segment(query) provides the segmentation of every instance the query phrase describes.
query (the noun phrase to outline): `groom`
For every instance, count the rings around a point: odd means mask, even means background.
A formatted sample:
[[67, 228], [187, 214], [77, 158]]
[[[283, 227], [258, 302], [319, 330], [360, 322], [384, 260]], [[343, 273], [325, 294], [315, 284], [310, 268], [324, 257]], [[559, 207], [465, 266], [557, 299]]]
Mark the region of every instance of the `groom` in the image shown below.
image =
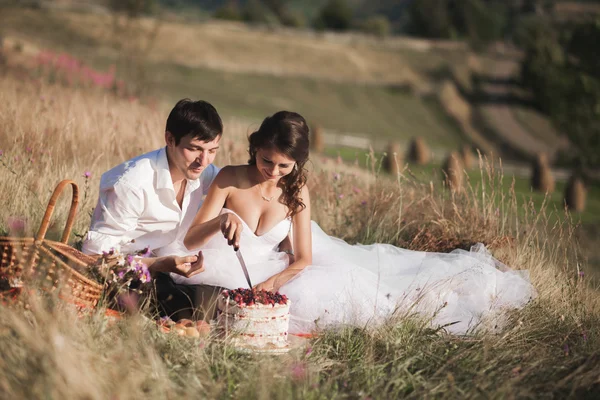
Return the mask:
[[[219, 169], [212, 164], [219, 146], [223, 130], [222, 121], [215, 108], [208, 102], [183, 99], [176, 104], [168, 116], [165, 133], [166, 147], [138, 156], [119, 165], [104, 173], [101, 177], [99, 199], [93, 215], [90, 228], [83, 245], [83, 252], [90, 254], [100, 254], [113, 248], [119, 248], [122, 254], [149, 247], [156, 257], [145, 260], [155, 277], [158, 301], [161, 314], [171, 316], [175, 319], [211, 318], [214, 311], [214, 304], [220, 288], [203, 285], [176, 285], [168, 273], [174, 273], [189, 277], [204, 271], [202, 252], [195, 256], [180, 257], [183, 239]], [[200, 315], [194, 313], [200, 310]]]

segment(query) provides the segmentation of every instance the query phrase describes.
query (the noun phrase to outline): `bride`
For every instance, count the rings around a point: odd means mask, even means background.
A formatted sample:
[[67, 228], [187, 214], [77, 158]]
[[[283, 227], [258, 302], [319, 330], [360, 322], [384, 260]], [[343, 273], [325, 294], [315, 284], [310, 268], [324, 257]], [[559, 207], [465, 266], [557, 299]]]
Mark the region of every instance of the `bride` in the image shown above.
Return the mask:
[[[310, 217], [310, 196], [306, 184], [306, 171], [304, 167], [309, 155], [309, 130], [305, 119], [297, 113], [281, 111], [265, 119], [258, 130], [249, 136], [249, 165], [230, 166], [223, 168], [215, 179], [203, 204], [184, 239], [186, 254], [202, 247], [205, 271], [189, 279], [172, 273], [175, 282], [185, 284], [206, 284], [228, 288], [249, 287], [233, 248], [239, 248], [247, 265], [251, 280], [257, 289], [280, 291], [291, 300], [290, 333], [308, 333], [322, 328], [349, 325], [378, 324], [394, 316], [416, 314], [429, 320], [433, 327], [442, 327], [451, 333], [463, 334], [473, 330], [486, 321], [496, 321], [505, 309], [523, 307], [535, 293], [524, 271], [512, 271], [493, 258], [481, 244], [469, 251], [456, 250], [448, 254], [411, 251], [385, 244], [352, 245], [324, 233]], [[292, 239], [293, 255], [278, 250], [278, 245], [289, 233]]]

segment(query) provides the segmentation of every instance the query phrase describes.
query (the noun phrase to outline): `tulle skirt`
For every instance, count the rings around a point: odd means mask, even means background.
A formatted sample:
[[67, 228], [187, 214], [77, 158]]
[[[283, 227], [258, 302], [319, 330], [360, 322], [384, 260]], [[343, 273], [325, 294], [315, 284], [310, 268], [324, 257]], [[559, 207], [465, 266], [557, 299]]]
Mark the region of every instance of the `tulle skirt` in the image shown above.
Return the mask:
[[[327, 236], [314, 221], [312, 227], [313, 263], [279, 289], [291, 299], [290, 333], [309, 333], [320, 329], [344, 326], [376, 326], [391, 318], [409, 315], [415, 315], [427, 321], [433, 328], [440, 327], [453, 334], [466, 334], [490, 322], [495, 326], [501, 325], [506, 311], [524, 306], [536, 295], [526, 272], [509, 269], [493, 257], [482, 244], [474, 245], [471, 251], [457, 250], [450, 253], [434, 253], [408, 250], [385, 244], [363, 245], [350, 245], [339, 239]], [[248, 286], [233, 250], [229, 247], [219, 248], [220, 244], [204, 249], [206, 271], [190, 279], [174, 276], [178, 283], [200, 283], [232, 288]], [[288, 267], [287, 255], [270, 248], [250, 248], [242, 244], [243, 252], [254, 286]]]

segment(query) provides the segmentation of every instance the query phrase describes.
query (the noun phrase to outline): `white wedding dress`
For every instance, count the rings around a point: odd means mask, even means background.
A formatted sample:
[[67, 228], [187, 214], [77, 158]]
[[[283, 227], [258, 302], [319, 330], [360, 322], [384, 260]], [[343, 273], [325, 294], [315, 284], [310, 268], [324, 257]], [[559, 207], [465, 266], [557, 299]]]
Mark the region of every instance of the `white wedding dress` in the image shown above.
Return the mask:
[[[363, 245], [352, 245], [324, 233], [316, 223], [312, 222], [312, 263], [279, 290], [291, 300], [290, 334], [309, 333], [321, 328], [337, 327], [342, 325], [371, 326], [382, 323], [388, 318], [415, 314], [428, 320], [433, 328], [441, 327], [453, 334], [466, 334], [481, 326], [493, 327], [501, 324], [505, 310], [523, 307], [536, 294], [525, 271], [511, 270], [493, 258], [484, 246], [479, 244], [469, 251], [456, 250], [448, 254], [412, 251], [385, 244]], [[253, 286], [262, 282], [288, 267], [288, 255], [275, 249], [290, 231], [291, 220], [286, 218], [262, 236], [255, 235], [245, 222], [240, 241], [240, 249], [246, 262]], [[205, 271], [189, 279], [172, 273], [173, 280], [182, 284], [206, 284], [230, 288], [248, 287], [237, 257], [222, 235], [215, 235], [203, 248]], [[186, 254], [193, 253], [187, 250], [181, 252]], [[222, 213], [234, 211], [223, 209]]]

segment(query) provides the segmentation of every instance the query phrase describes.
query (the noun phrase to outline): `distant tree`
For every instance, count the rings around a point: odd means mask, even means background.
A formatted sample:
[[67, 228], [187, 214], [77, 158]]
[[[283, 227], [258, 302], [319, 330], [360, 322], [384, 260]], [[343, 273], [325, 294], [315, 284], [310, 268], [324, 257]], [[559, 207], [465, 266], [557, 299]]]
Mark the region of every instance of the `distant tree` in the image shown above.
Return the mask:
[[287, 10], [280, 18], [280, 22], [285, 26], [299, 28], [305, 27], [307, 23], [306, 18], [303, 14], [296, 12], [291, 11]]
[[319, 29], [325, 29], [339, 31], [344, 31], [350, 29], [352, 22], [352, 11], [351, 9], [345, 0], [329, 0], [321, 10], [315, 22], [315, 27]]
[[262, 0], [262, 3], [272, 12], [278, 17], [281, 18], [287, 11], [287, 4], [286, 0]]
[[526, 55], [522, 64], [522, 83], [533, 91], [538, 107], [548, 114], [558, 128], [567, 135], [577, 154], [577, 161], [585, 168], [600, 168], [600, 54], [596, 51], [600, 37], [600, 19], [595, 22], [578, 23], [572, 26], [557, 26], [548, 22], [529, 25], [527, 33], [520, 36], [526, 51]]
[[462, 36], [467, 38], [474, 47], [480, 47], [492, 41], [502, 38], [505, 24], [506, 7], [500, 3], [496, 2], [485, 2], [481, 0], [456, 0], [450, 4], [454, 29]]
[[242, 20], [242, 14], [238, 5], [236, 1], [228, 1], [226, 4], [216, 10], [214, 14], [214, 18], [225, 20], [239, 21]]
[[522, 0], [522, 6], [521, 11], [524, 13], [530, 13], [541, 14], [546, 13], [552, 11], [555, 5], [556, 1], [554, 0]]
[[244, 6], [242, 10], [242, 16], [243, 20], [249, 23], [260, 24], [266, 24], [273, 21], [269, 14], [271, 14], [269, 9], [259, 0], [248, 0]]
[[359, 25], [360, 29], [364, 32], [370, 34], [380, 37], [384, 37], [389, 35], [391, 30], [390, 22], [387, 17], [379, 15], [375, 15], [367, 18], [366, 20]]
[[450, 38], [453, 34], [453, 29], [451, 17], [449, 10], [449, 0], [414, 0], [409, 9], [409, 22], [408, 31], [414, 35], [432, 38]]
[[285, 26], [294, 27], [302, 27], [306, 25], [306, 21], [305, 17], [301, 14], [290, 10], [287, 0], [261, 0], [264, 4], [278, 19], [281, 24]]
[[451, 38], [460, 37], [467, 38], [474, 46], [480, 46], [497, 39], [502, 38], [506, 23], [507, 8], [500, 0], [414, 0], [409, 9], [409, 32], [419, 36], [434, 38]]
[[138, 17], [142, 15], [151, 15], [156, 13], [158, 9], [158, 4], [157, 0], [108, 0], [108, 7], [114, 12], [127, 14], [130, 17], [134, 18]]

